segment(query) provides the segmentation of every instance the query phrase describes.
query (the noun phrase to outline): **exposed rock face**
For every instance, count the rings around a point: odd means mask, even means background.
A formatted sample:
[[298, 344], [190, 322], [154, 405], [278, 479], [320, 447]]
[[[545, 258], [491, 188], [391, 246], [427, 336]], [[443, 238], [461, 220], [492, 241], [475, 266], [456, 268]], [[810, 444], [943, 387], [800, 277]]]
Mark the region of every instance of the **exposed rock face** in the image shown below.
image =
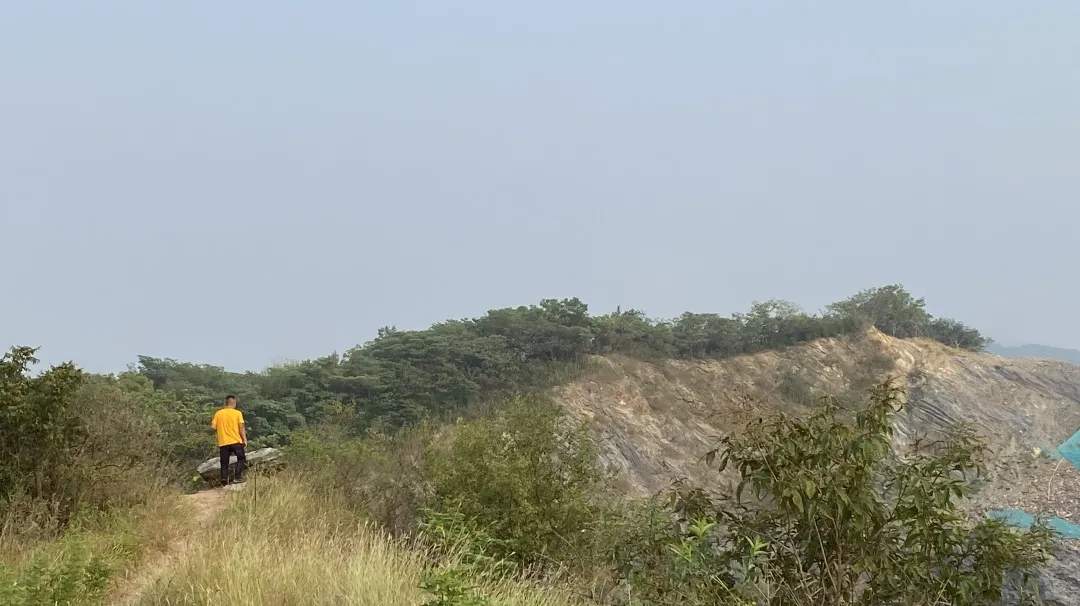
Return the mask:
[[1040, 448], [1048, 451], [1080, 429], [1080, 367], [1049, 360], [1007, 359], [988, 354], [957, 351], [929, 341], [894, 339], [874, 330], [856, 338], [822, 340], [788, 349], [715, 361], [675, 361], [653, 364], [617, 357], [596, 358], [597, 372], [555, 391], [572, 417], [588, 424], [601, 447], [603, 463], [621, 474], [632, 493], [647, 493], [666, 488], [674, 477], [683, 476], [704, 484], [717, 480], [698, 460], [726, 433], [736, 431], [755, 418], [779, 411], [800, 414], [816, 395], [828, 394], [848, 398], [861, 397], [869, 387], [891, 373], [906, 384], [909, 408], [896, 419], [896, 441], [906, 445], [917, 433], [938, 431], [955, 421], [972, 422], [987, 439], [999, 460], [1011, 460]]
[[[1080, 367], [1052, 360], [1008, 359], [989, 354], [957, 351], [929, 341], [893, 339], [873, 329], [858, 337], [822, 340], [788, 349], [716, 361], [668, 361], [657, 365], [618, 357], [596, 358], [597, 372], [555, 391], [572, 417], [588, 424], [601, 449], [601, 461], [620, 478], [629, 493], [646, 494], [665, 489], [675, 477], [684, 477], [703, 487], [716, 486], [719, 478], [699, 461], [720, 437], [761, 416], [781, 411], [796, 414], [803, 413], [816, 395], [832, 395], [851, 401], [891, 373], [907, 387], [908, 408], [896, 418], [896, 445], [908, 444], [916, 434], [934, 434], [955, 421], [971, 422], [986, 439], [995, 456], [987, 487], [967, 506], [975, 516], [997, 507], [1021, 507], [1035, 514], [1045, 510], [1080, 523], [1080, 471], [1043, 455], [1080, 429]], [[1064, 542], [1040, 581], [1046, 604], [1080, 604], [1080, 548]]]
[[[1036, 579], [1039, 603], [1045, 606], [1075, 606], [1080, 603], [1080, 553], [1080, 549], [1072, 542], [1061, 542], [1055, 549], [1053, 558]], [[1010, 606], [1033, 603], [1030, 601], [1024, 602], [1018, 591], [1013, 586], [1003, 595], [1002, 606]]]
[[1080, 551], [1074, 542], [1063, 543], [1055, 551], [1055, 557], [1039, 577], [1039, 596], [1044, 604], [1048, 606], [1074, 606], [1080, 603]]
[[[282, 463], [282, 451], [272, 448], [264, 448], [246, 453], [246, 462], [248, 470], [260, 469], [264, 470], [278, 466]], [[198, 466], [196, 471], [205, 481], [216, 481], [220, 479], [220, 458], [214, 457], [207, 460]], [[230, 475], [235, 471], [236, 457], [232, 456], [230, 460]]]

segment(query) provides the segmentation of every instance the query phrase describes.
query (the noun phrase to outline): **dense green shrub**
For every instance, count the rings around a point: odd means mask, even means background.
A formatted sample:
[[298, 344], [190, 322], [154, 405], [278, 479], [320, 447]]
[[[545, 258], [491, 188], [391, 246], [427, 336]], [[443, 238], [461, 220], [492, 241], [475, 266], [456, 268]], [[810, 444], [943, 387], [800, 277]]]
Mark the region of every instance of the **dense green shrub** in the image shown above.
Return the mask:
[[7, 606], [50, 606], [99, 603], [104, 598], [110, 583], [111, 568], [99, 557], [77, 548], [66, 551], [58, 560], [38, 557], [22, 571], [0, 564], [0, 604]]
[[445, 429], [446, 433], [430, 445], [424, 455], [425, 473], [433, 492], [433, 509], [458, 512], [466, 519], [505, 542], [507, 549], [498, 555], [520, 559], [526, 565], [543, 565], [553, 561], [567, 561], [578, 557], [592, 539], [598, 512], [594, 498], [600, 486], [595, 448], [582, 429], [567, 422], [556, 403], [537, 397], [523, 397], [514, 400], [494, 415], [467, 423], [459, 423]]
[[854, 426], [839, 421], [836, 407], [827, 399], [805, 420], [782, 415], [750, 424], [743, 433], [726, 438], [706, 459], [721, 471], [732, 465], [741, 480], [729, 500], [713, 500], [700, 490], [681, 488], [672, 494], [684, 535], [669, 560], [639, 572], [637, 587], [644, 604], [700, 604], [729, 603], [910, 605], [989, 604], [1000, 598], [1007, 572], [1018, 571], [1025, 577], [1046, 561], [1050, 534], [1043, 527], [1022, 534], [993, 519], [972, 523], [958, 507], [958, 500], [969, 495], [986, 449], [970, 430], [958, 426], [935, 442], [917, 441], [910, 454], [898, 458], [891, 449], [892, 417], [901, 405], [898, 390], [888, 383], [875, 389], [867, 406], [857, 414]]
[[952, 347], [980, 351], [992, 342], [977, 330], [967, 326], [956, 320], [945, 318], [935, 318], [925, 310], [925, 299], [915, 297], [898, 284], [883, 287], [864, 290], [849, 298], [827, 306], [825, 318], [850, 319], [860, 324], [874, 326], [886, 334], [900, 338], [926, 338], [936, 340]]
[[0, 359], [0, 462], [0, 509], [0, 514], [5, 514], [10, 499], [25, 496], [46, 504], [56, 516], [66, 519], [76, 508], [78, 487], [67, 472], [77, 461], [78, 447], [87, 436], [85, 423], [76, 406], [76, 396], [85, 379], [84, 375], [71, 364], [60, 365], [36, 376], [30, 376], [29, 368], [38, 361], [30, 347], [16, 347]]
[[427, 425], [391, 432], [373, 428], [366, 432], [362, 439], [351, 439], [341, 427], [326, 424], [295, 434], [287, 449], [292, 472], [307, 475], [317, 489], [337, 493], [354, 508], [387, 529], [398, 534], [405, 534], [416, 529], [433, 497], [421, 465], [424, 449], [434, 436], [435, 426]]
[[[142, 503], [150, 494], [176, 476], [174, 461], [183, 454], [182, 441], [194, 435], [194, 425], [186, 423], [171, 394], [155, 391], [145, 378], [132, 372], [120, 378], [86, 375], [70, 364], [62, 364], [33, 376], [29, 368], [37, 361], [31, 348], [15, 348], [0, 360], [0, 483], [0, 519], [7, 520], [0, 531], [10, 532], [17, 527], [60, 530], [77, 510], [87, 508], [99, 510]], [[206, 420], [200, 417], [198, 425], [205, 428]]]

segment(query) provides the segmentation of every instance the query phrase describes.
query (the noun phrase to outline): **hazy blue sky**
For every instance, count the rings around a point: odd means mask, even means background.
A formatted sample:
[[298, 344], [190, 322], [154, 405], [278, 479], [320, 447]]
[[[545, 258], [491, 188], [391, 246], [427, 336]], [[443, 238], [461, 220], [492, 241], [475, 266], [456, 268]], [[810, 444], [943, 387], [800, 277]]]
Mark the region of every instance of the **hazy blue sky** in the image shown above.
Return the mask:
[[7, 2], [0, 14], [0, 237], [6, 262], [0, 287], [0, 344], [41, 345], [44, 360], [73, 359], [91, 370], [120, 370], [140, 353], [246, 368], [338, 351], [371, 338], [382, 324], [410, 328], [548, 297], [580, 296], [597, 312], [632, 306], [664, 318], [688, 310], [731, 313], [758, 299], [787, 298], [811, 310], [865, 287], [900, 282], [928, 300], [931, 313], [958, 317], [996, 337], [1080, 347], [1080, 245], [1080, 3], [1075, 0], [908, 2], [296, 2], [79, 2]]

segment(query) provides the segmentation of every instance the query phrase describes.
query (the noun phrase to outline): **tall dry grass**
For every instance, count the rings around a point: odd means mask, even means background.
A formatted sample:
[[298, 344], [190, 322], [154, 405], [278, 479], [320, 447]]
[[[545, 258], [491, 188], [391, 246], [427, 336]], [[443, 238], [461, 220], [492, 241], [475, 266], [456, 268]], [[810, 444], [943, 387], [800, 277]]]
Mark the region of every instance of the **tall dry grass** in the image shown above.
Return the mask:
[[[392, 538], [350, 511], [343, 501], [325, 493], [316, 494], [296, 475], [259, 479], [258, 492], [251, 480], [243, 491], [231, 495], [224, 511], [141, 595], [142, 604], [260, 606], [318, 606], [325, 605], [416, 606], [428, 599], [418, 586], [433, 562], [429, 553], [416, 545]], [[522, 582], [481, 581], [477, 591], [498, 605], [561, 606], [575, 603], [574, 599], [556, 589]], [[453, 565], [443, 560], [439, 566]]]
[[58, 603], [73, 606], [87, 606], [107, 603], [108, 590], [159, 554], [167, 551], [185, 532], [193, 513], [190, 506], [174, 492], [163, 492], [152, 497], [144, 504], [105, 511], [80, 511], [58, 535], [42, 536], [38, 523], [42, 516], [23, 517], [15, 514], [25, 513], [25, 509], [20, 509], [6, 517], [0, 536], [0, 604], [7, 606], [53, 606]]

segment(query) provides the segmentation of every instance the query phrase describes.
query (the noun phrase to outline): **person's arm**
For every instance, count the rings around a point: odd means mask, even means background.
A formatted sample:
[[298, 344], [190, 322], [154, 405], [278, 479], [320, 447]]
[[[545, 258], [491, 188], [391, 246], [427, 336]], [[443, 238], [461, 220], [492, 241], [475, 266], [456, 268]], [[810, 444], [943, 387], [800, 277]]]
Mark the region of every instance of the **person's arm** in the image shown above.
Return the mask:
[[246, 424], [242, 422], [239, 425], [239, 430], [243, 446], [246, 447], [247, 443]]
[[218, 416], [215, 412], [215, 414], [212, 418], [210, 426], [212, 432], [216, 433]]

